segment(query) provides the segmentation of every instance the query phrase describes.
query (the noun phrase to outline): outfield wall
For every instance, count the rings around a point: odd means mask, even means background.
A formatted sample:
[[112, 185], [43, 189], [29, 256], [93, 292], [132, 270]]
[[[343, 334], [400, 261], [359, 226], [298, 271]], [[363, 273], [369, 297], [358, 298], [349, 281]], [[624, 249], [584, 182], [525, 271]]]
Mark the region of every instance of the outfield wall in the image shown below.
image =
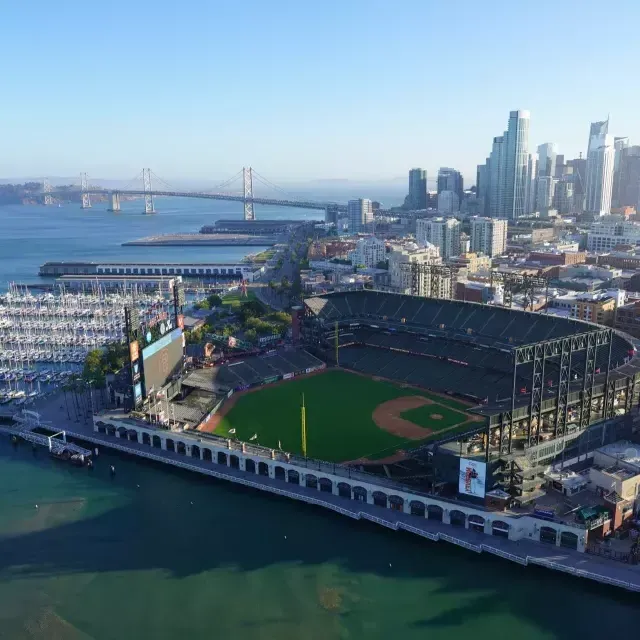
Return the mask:
[[214, 407], [202, 420], [196, 429], [207, 422], [213, 416], [220, 411], [226, 401], [232, 397], [234, 393], [254, 389], [263, 388], [267, 386], [278, 382], [292, 379], [326, 369], [326, 364], [323, 363], [321, 366], [311, 367], [295, 372], [272, 376], [264, 379], [259, 383], [251, 385], [239, 385], [228, 391], [226, 395]]

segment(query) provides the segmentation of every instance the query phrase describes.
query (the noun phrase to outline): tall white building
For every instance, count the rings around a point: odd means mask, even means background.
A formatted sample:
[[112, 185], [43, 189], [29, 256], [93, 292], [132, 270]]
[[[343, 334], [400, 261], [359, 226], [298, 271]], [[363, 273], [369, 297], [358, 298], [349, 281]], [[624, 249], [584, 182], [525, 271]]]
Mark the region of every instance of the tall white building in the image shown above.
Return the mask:
[[370, 237], [362, 238], [357, 241], [355, 249], [349, 253], [349, 257], [354, 265], [361, 265], [368, 268], [375, 268], [378, 264], [386, 259], [385, 242], [371, 235]]
[[438, 248], [440, 256], [444, 259], [448, 259], [455, 256], [460, 255], [460, 236], [461, 226], [459, 221], [454, 218], [445, 218], [440, 217], [432, 219], [418, 219], [416, 222], [416, 239], [419, 245], [426, 245], [431, 244]]
[[474, 217], [470, 219], [471, 225], [471, 251], [477, 253], [483, 253], [488, 256], [495, 257], [504, 254], [506, 249], [508, 220], [502, 219]]
[[530, 115], [529, 111], [510, 111], [508, 127], [502, 136], [494, 138], [492, 150], [488, 163], [489, 185], [489, 205], [487, 209], [491, 217], [497, 217], [515, 219], [528, 213], [527, 208], [527, 194], [529, 190], [529, 179], [528, 175], [529, 161], [528, 143]]
[[586, 191], [586, 212], [602, 216], [610, 214], [611, 204], [615, 155], [614, 138], [607, 133], [591, 138], [587, 160]]
[[349, 232], [354, 233], [365, 232], [369, 223], [373, 222], [373, 212], [371, 200], [367, 199], [348, 200], [347, 212], [348, 218]]
[[[412, 293], [413, 281], [413, 275], [411, 269], [411, 264], [422, 265], [441, 265], [442, 261], [438, 248], [431, 244], [421, 247], [414, 243], [404, 243], [406, 244], [393, 246], [392, 250], [389, 256], [389, 270], [391, 286], [396, 292], [408, 294]], [[417, 273], [417, 295], [424, 297], [453, 298], [453, 282], [451, 277], [434, 276], [427, 271]]]

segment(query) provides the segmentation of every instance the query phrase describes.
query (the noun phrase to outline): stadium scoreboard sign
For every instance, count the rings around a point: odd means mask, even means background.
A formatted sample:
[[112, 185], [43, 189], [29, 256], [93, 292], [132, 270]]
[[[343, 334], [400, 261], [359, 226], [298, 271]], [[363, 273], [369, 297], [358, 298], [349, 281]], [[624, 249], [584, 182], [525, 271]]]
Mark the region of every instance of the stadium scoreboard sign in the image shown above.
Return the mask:
[[181, 368], [184, 354], [184, 318], [182, 311], [186, 301], [183, 287], [180, 283], [174, 287], [171, 297], [141, 311], [135, 306], [125, 307], [125, 330], [129, 348], [132, 396], [134, 408], [139, 408], [152, 387], [165, 384], [167, 379]]

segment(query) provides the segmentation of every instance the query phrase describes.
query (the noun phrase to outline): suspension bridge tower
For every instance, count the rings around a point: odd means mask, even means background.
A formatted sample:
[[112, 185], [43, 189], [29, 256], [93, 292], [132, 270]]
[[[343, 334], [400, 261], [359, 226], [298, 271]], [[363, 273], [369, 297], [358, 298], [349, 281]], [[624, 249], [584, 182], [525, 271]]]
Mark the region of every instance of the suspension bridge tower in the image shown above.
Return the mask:
[[87, 173], [81, 173], [80, 177], [81, 179], [81, 209], [87, 209], [91, 208], [91, 204], [90, 195], [88, 191], [89, 187], [88, 182], [88, 177]]
[[44, 194], [43, 199], [43, 205], [53, 205], [53, 197], [50, 195], [53, 190], [52, 186], [47, 177], [43, 181], [43, 190]]
[[251, 167], [243, 167], [243, 184], [244, 220], [255, 220], [254, 204], [253, 199], [253, 173]]
[[152, 190], [151, 179], [151, 168], [145, 168], [142, 173], [144, 194], [145, 208], [144, 214], [151, 214], [155, 213]]

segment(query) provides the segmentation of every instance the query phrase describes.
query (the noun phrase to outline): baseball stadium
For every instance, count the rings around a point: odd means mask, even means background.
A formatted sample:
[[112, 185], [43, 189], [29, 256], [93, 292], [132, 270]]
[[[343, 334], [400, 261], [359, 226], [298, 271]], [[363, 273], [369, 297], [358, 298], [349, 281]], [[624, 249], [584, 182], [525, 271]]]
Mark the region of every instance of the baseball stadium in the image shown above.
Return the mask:
[[482, 463], [486, 488], [524, 504], [538, 497], [545, 482], [543, 472], [555, 460], [572, 460], [596, 448], [624, 437], [632, 425], [626, 414], [639, 402], [640, 363], [631, 337], [609, 328], [577, 320], [474, 303], [364, 290], [312, 296], [293, 312], [294, 349], [249, 358], [220, 367], [215, 383], [233, 391], [203, 430], [307, 457], [359, 468], [443, 495], [457, 496], [462, 462]]

